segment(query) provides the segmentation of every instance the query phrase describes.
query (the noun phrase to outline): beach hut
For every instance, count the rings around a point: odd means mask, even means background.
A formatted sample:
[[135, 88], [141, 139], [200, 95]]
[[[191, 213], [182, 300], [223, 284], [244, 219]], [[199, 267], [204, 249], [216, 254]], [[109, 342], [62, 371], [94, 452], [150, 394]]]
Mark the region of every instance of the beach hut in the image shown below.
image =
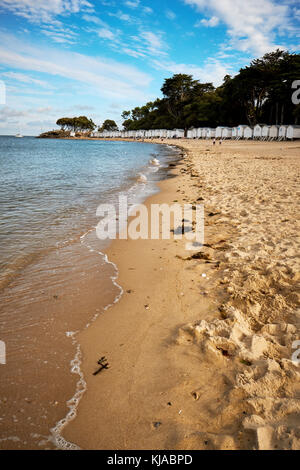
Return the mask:
[[237, 127], [233, 127], [232, 130], [232, 134], [231, 138], [236, 140], [238, 137], [238, 129]]
[[262, 140], [268, 140], [270, 136], [270, 132], [271, 126], [269, 125], [264, 125], [262, 128]]
[[243, 130], [244, 139], [248, 140], [253, 138], [253, 129], [251, 127], [247, 126], [245, 126]]
[[220, 139], [222, 138], [222, 134], [223, 126], [218, 126], [216, 129], [215, 138]]
[[175, 129], [175, 137], [178, 138], [184, 138], [184, 130], [182, 129]]
[[258, 124], [254, 126], [253, 134], [253, 138], [257, 140], [262, 138], [262, 130], [264, 125], [262, 124]]
[[269, 137], [270, 140], [274, 140], [278, 139], [279, 135], [279, 132], [280, 126], [276, 125], [272, 125], [270, 128]]
[[197, 136], [197, 129], [193, 128], [191, 129], [189, 129], [187, 133], [187, 138], [191, 139], [195, 139]]
[[197, 128], [196, 131], [196, 138], [198, 139], [202, 137], [202, 128]]
[[286, 125], [280, 125], [279, 129], [278, 138], [280, 140], [285, 140], [287, 135], [287, 130], [288, 126]]
[[167, 130], [167, 138], [171, 139], [175, 137], [176, 135], [176, 131], [174, 130]]
[[205, 133], [205, 137], [203, 138], [211, 139], [216, 137], [216, 129], [212, 128], [206, 128], [204, 129]]
[[222, 130], [222, 139], [228, 139], [232, 137], [232, 128], [228, 127], [223, 127]]
[[237, 128], [237, 139], [243, 139], [244, 137], [244, 133], [246, 128], [250, 126], [244, 125], [239, 125]]
[[286, 135], [287, 139], [291, 140], [296, 139], [300, 139], [300, 125], [290, 125], [287, 127], [287, 131]]

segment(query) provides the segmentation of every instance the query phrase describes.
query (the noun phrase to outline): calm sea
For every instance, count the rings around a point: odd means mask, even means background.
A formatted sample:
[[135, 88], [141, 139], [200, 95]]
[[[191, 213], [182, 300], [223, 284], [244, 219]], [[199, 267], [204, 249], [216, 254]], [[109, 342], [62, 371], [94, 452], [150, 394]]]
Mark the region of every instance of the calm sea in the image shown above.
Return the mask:
[[[149, 143], [59, 140], [43, 140], [30, 137], [19, 138], [0, 136], [0, 339], [6, 343], [6, 365], [0, 365], [0, 448], [52, 448], [58, 443], [60, 430], [64, 423], [59, 421], [70, 413], [68, 420], [75, 411], [77, 403], [86, 386], [80, 374], [80, 347], [76, 342], [76, 335], [121, 295], [121, 288], [116, 284], [117, 267], [109, 262], [101, 251], [104, 247], [94, 234], [98, 220], [95, 213], [100, 203], [117, 202], [118, 194], [127, 195], [131, 204], [141, 201], [158, 190], [155, 183], [166, 176], [168, 164], [178, 155], [173, 148]], [[155, 156], [161, 163], [159, 168], [151, 166], [148, 161]], [[146, 184], [136, 181], [140, 172], [148, 178]]]

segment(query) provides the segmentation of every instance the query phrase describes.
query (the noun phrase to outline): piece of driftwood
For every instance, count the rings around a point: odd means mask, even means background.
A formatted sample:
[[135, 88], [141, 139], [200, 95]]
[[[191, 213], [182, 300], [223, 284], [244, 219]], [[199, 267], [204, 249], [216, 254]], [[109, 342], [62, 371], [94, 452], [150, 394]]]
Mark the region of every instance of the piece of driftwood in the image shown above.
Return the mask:
[[102, 370], [107, 369], [109, 368], [109, 364], [105, 356], [102, 356], [97, 362], [100, 367], [100, 368], [96, 370], [93, 374], [95, 376], [101, 372]]

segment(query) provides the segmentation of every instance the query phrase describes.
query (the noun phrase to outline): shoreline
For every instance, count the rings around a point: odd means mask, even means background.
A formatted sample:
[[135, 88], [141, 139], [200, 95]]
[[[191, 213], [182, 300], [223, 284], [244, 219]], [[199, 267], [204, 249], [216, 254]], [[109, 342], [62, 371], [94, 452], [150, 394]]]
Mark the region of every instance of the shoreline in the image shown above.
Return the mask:
[[[96, 237], [95, 230], [90, 226], [68, 243], [64, 243], [39, 258], [36, 263], [28, 263], [20, 275], [16, 276], [2, 294], [3, 299], [1, 312], [2, 320], [9, 318], [11, 327], [5, 329], [5, 321], [2, 322], [1, 338], [6, 342], [9, 354], [7, 367], [3, 368], [1, 376], [1, 400], [0, 445], [2, 449], [55, 448], [54, 441], [58, 434], [54, 431], [55, 436], [50, 435], [50, 429], [54, 430], [57, 425], [64, 425], [64, 420], [78, 397], [78, 388], [84, 389], [82, 378], [80, 383], [77, 332], [81, 331], [115, 300], [120, 291], [114, 283], [115, 275], [115, 265], [106, 261], [104, 246]], [[161, 153], [162, 168], [159, 173], [154, 173], [145, 159], [145, 168], [142, 161], [133, 173], [144, 170], [148, 177], [148, 188], [144, 188], [131, 179], [115, 193], [130, 191], [129, 202], [145, 200], [149, 193], [156, 192], [156, 180], [165, 176], [169, 161], [173, 161], [178, 158], [177, 152], [159, 146], [147, 148], [146, 154]], [[22, 289], [26, 289], [26, 295], [21, 295]], [[135, 153], [139, 155], [139, 148], [135, 147]]]
[[[277, 267], [280, 254], [274, 253], [274, 272], [266, 271], [265, 254], [270, 265], [269, 240], [265, 240], [258, 248], [258, 234], [253, 237], [253, 248], [245, 257], [240, 245], [244, 239], [248, 243], [245, 217], [250, 217], [248, 225], [255, 228], [255, 219], [246, 214], [247, 198], [251, 199], [251, 186], [244, 185], [245, 193], [234, 190], [239, 172], [231, 174], [237, 166], [263, 180], [265, 164], [275, 175], [282, 173], [280, 161], [289, 157], [289, 163], [298, 164], [296, 143], [223, 143], [222, 148], [209, 148], [208, 143], [181, 143], [188, 154], [173, 171], [178, 177], [160, 182], [161, 192], [147, 199], [146, 204], [178, 201], [194, 203], [200, 197], [204, 199], [206, 218], [206, 260], [184, 261], [186, 254], [181, 241], [177, 243], [172, 240], [116, 240], [107, 251], [108, 258], [117, 264], [119, 271], [118, 283], [125, 291], [120, 301], [95, 321], [79, 338], [83, 353], [83, 368], [88, 387], [79, 405], [77, 418], [63, 430], [63, 437], [85, 449], [211, 449], [299, 448], [296, 421], [300, 410], [296, 382], [299, 372], [290, 359], [292, 352], [291, 343], [297, 336], [296, 310], [298, 299], [293, 295], [298, 269], [289, 256], [287, 273]], [[101, 355], [106, 356], [111, 367], [95, 377], [92, 374]], [[224, 193], [227, 206], [217, 207], [224, 182], [228, 193]], [[274, 208], [271, 199], [270, 206], [264, 203], [261, 208], [266, 215], [272, 215]], [[271, 239], [276, 233], [276, 223], [271, 232], [267, 226], [256, 227], [264, 235], [266, 227]], [[232, 213], [240, 196], [244, 198], [239, 215]], [[280, 187], [292, 182], [287, 168]], [[294, 230], [285, 226], [286, 236], [290, 235], [294, 247]], [[289, 288], [282, 292], [281, 282], [285, 285], [288, 277]], [[269, 184], [266, 180], [264, 189], [268, 195]], [[243, 267], [247, 258], [248, 277]], [[270, 281], [269, 292], [262, 288]], [[285, 330], [285, 344], [280, 338]], [[168, 141], [163, 144], [175, 145]], [[293, 205], [287, 209], [294, 211]]]
[[[75, 332], [74, 338], [72, 332], [72, 342], [76, 349], [76, 353], [71, 362], [71, 373], [79, 376], [76, 386], [76, 391], [73, 397], [67, 401], [67, 406], [69, 410], [66, 416], [59, 420], [50, 430], [53, 442], [56, 448], [63, 450], [81, 450], [77, 444], [69, 441], [63, 437], [63, 432], [66, 426], [70, 425], [76, 416], [78, 407], [82, 398], [86, 392], [87, 388], [87, 384], [85, 380], [85, 375], [82, 371], [82, 355], [81, 344], [77, 337], [91, 327], [96, 322], [99, 317], [112, 309], [115, 305], [119, 303], [125, 293], [123, 287], [118, 283], [119, 275], [119, 269], [117, 263], [111, 260], [109, 256], [110, 246], [116, 241], [112, 239], [106, 247], [103, 247], [99, 253], [105, 261], [106, 265], [111, 265], [114, 269], [114, 273], [110, 278], [114, 287], [119, 291], [110, 303], [104, 306], [85, 326], [82, 330]], [[155, 182], [156, 189], [160, 188], [160, 183], [170, 178], [170, 166], [175, 167], [181, 160], [184, 154], [177, 152], [172, 155], [170, 163], [167, 166], [165, 160], [160, 171], [164, 172], [164, 176]], [[136, 204], [141, 204], [145, 203], [155, 195], [159, 195], [160, 189], [143, 198]]]

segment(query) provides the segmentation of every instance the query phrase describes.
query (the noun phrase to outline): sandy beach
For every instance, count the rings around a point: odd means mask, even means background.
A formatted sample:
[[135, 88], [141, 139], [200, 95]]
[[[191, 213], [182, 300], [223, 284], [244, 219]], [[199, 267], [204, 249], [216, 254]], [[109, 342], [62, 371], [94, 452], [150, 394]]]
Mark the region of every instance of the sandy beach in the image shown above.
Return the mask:
[[[87, 390], [79, 405], [77, 417], [63, 430], [63, 437], [83, 449], [300, 449], [300, 435], [299, 366], [292, 362], [293, 342], [299, 339], [299, 218], [299, 142], [225, 142], [213, 146], [211, 141], [181, 140], [178, 144], [187, 154], [172, 172], [175, 177], [159, 183], [161, 192], [148, 199], [146, 204], [179, 202], [205, 204], [205, 244], [197, 259], [185, 250], [185, 240], [115, 240], [107, 251], [108, 258], [118, 265], [119, 282], [125, 293], [119, 302], [103, 314], [78, 337], [84, 354], [82, 367], [87, 385]], [[105, 355], [111, 367], [94, 377], [98, 359]]]

